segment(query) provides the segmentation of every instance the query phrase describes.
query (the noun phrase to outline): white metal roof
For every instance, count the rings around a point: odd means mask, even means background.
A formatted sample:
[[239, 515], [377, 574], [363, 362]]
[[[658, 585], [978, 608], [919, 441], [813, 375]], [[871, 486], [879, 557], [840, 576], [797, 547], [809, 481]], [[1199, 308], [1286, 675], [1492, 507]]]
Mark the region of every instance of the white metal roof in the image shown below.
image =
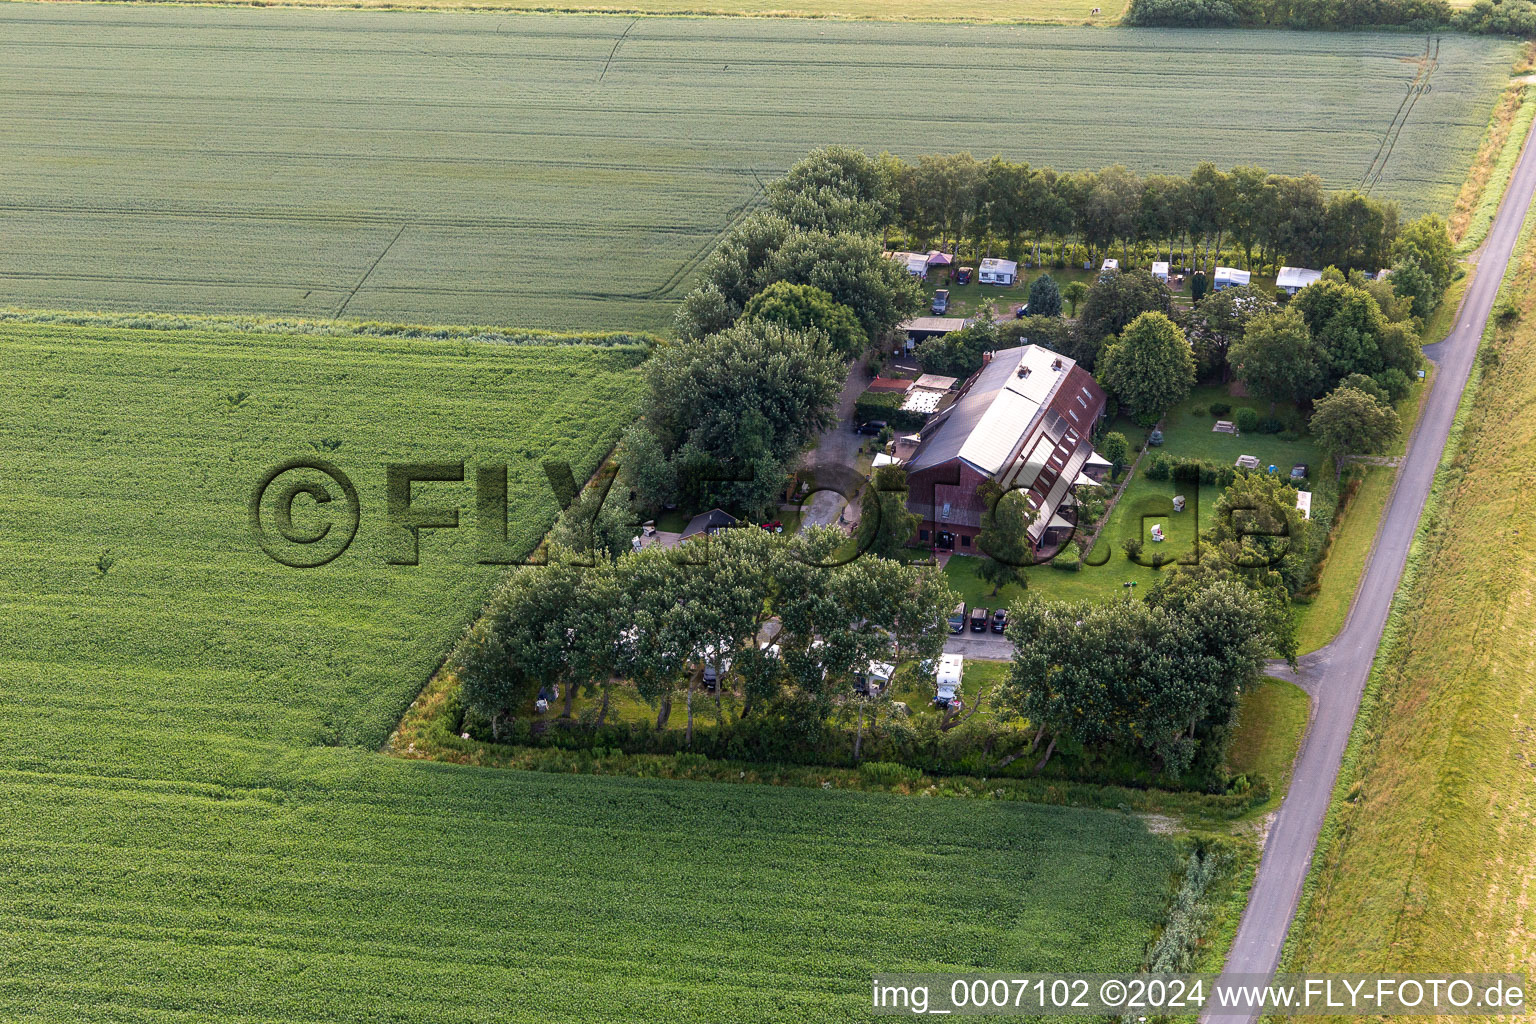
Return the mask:
[[898, 325], [897, 329], [901, 331], [915, 331], [946, 332], [958, 330], [966, 326], [969, 322], [966, 318], [954, 317], [925, 316], [913, 318]]
[[998, 258], [983, 258], [979, 264], [981, 272], [1005, 272], [1011, 274], [1015, 274], [1017, 270], [1017, 262]]
[[1075, 364], [1071, 359], [1034, 344], [996, 352], [971, 385], [913, 457], [909, 468], [915, 471], [959, 457], [985, 474], [995, 475], [1004, 467], [1059, 383]]
[[1251, 275], [1249, 271], [1232, 268], [1217, 266], [1215, 270], [1214, 280], [1219, 281], [1227, 281], [1239, 285], [1246, 285], [1250, 283]]
[[1303, 288], [1319, 280], [1322, 276], [1321, 271], [1304, 268], [1282, 266], [1277, 274], [1276, 284], [1278, 288]]
[[1160, 275], [1167, 276], [1169, 272], [1169, 263], [1165, 261], [1161, 261], [1152, 263], [1151, 272], [1154, 276]]
[[889, 454], [881, 452], [875, 455], [871, 464], [871, 468], [875, 469], [890, 465], [900, 465], [900, 460]]

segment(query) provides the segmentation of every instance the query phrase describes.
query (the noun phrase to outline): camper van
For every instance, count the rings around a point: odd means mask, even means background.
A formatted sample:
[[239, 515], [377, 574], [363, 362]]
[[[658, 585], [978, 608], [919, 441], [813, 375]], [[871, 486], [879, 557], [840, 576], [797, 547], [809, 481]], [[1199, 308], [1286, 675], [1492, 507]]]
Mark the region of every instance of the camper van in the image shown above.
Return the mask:
[[864, 672], [858, 674], [855, 681], [855, 689], [860, 694], [869, 697], [879, 697], [888, 685], [894, 670], [894, 665], [882, 662], [871, 661]]
[[934, 702], [937, 707], [957, 707], [960, 702], [960, 695], [963, 671], [963, 656], [956, 654], [943, 654], [940, 659], [936, 677], [936, 693]]

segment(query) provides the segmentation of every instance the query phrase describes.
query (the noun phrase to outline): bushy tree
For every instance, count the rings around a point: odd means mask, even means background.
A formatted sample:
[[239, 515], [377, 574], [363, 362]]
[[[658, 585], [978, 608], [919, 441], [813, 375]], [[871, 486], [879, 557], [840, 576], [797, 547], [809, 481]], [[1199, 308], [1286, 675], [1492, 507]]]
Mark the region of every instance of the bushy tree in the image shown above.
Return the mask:
[[1189, 338], [1196, 355], [1198, 371], [1203, 374], [1224, 374], [1229, 362], [1230, 347], [1242, 337], [1249, 322], [1256, 316], [1273, 312], [1278, 308], [1273, 298], [1251, 285], [1226, 289], [1206, 295], [1195, 308], [1189, 320]]
[[883, 466], [875, 471], [861, 498], [861, 515], [858, 537], [859, 551], [896, 559], [916, 532], [922, 517], [907, 509], [908, 490], [905, 470], [897, 466]]
[[674, 316], [674, 333], [681, 341], [695, 341], [728, 328], [734, 323], [739, 313], [713, 283], [707, 282], [686, 295]]
[[853, 234], [830, 235], [817, 232], [794, 232], [785, 240], [764, 271], [762, 287], [776, 281], [813, 286], [829, 294], [833, 302], [852, 308], [867, 338], [879, 338], [921, 308], [923, 292], [919, 284], [902, 265], [884, 256], [880, 244], [872, 238]]
[[857, 149], [835, 145], [816, 149], [794, 164], [784, 176], [770, 183], [766, 192], [767, 206], [797, 228], [830, 233], [848, 232], [874, 234], [890, 223], [894, 211], [895, 195], [880, 162]]
[[703, 264], [700, 274], [700, 288], [713, 287], [725, 300], [733, 317], [739, 314], [751, 297], [768, 284], [767, 267], [794, 231], [793, 226], [784, 218], [771, 212], [760, 212], [750, 216], [729, 232]]
[[981, 367], [984, 353], [998, 347], [997, 324], [988, 320], [982, 320], [956, 331], [926, 339], [915, 346], [914, 357], [925, 372], [947, 376], [966, 378]]
[[1042, 274], [1031, 283], [1028, 294], [1028, 311], [1031, 316], [1048, 317], [1059, 317], [1062, 310], [1062, 299], [1060, 291], [1054, 279], [1048, 274]]
[[833, 410], [844, 377], [844, 364], [819, 331], [794, 331], [775, 324], [746, 322], [695, 343], [664, 346], [645, 366], [647, 390], [641, 407], [647, 424], [671, 459], [679, 488], [691, 491], [690, 497], [704, 502], [735, 504], [754, 512], [769, 508], [788, 464], [822, 431], [834, 424]]
[[1072, 317], [1076, 317], [1079, 304], [1087, 297], [1089, 289], [1087, 285], [1080, 281], [1071, 281], [1066, 286], [1063, 292], [1063, 296], [1070, 305]]
[[1083, 341], [1076, 359], [1090, 371], [1096, 367], [1096, 354], [1108, 338], [1119, 335], [1132, 321], [1145, 312], [1171, 313], [1171, 296], [1167, 289], [1146, 271], [1106, 273], [1090, 288], [1084, 301], [1078, 321], [1078, 331]]
[[1436, 215], [1427, 214], [1403, 226], [1398, 233], [1392, 250], [1395, 260], [1412, 259], [1430, 277], [1437, 297], [1449, 286], [1455, 275], [1457, 261], [1454, 244], [1444, 221]]
[[1393, 268], [1389, 279], [1393, 292], [1397, 297], [1410, 299], [1412, 315], [1422, 318], [1427, 317], [1439, 303], [1441, 292], [1430, 273], [1422, 267], [1418, 259], [1414, 255], [1406, 254], [1399, 257]]
[[1261, 314], [1250, 320], [1241, 339], [1234, 344], [1229, 355], [1238, 377], [1250, 393], [1274, 403], [1305, 400], [1315, 394], [1321, 379], [1321, 371], [1310, 331], [1300, 310], [1288, 307], [1281, 311]]
[[1003, 491], [994, 481], [988, 480], [980, 485], [977, 492], [985, 505], [976, 546], [985, 556], [979, 568], [979, 574], [992, 585], [994, 596], [1004, 584], [1028, 585], [1024, 569], [1036, 561], [1028, 530], [1037, 516], [1020, 490]]
[[1316, 402], [1309, 426], [1316, 442], [1340, 464], [1347, 456], [1362, 454], [1380, 454], [1400, 432], [1400, 421], [1394, 409], [1355, 387], [1342, 386]]
[[1308, 521], [1296, 507], [1298, 491], [1286, 479], [1266, 473], [1238, 474], [1217, 500], [1211, 525], [1202, 538], [1202, 547], [1209, 546], [1219, 553], [1233, 569], [1248, 572], [1274, 571], [1279, 574], [1290, 594], [1304, 587], [1309, 569]]
[[1376, 302], [1364, 291], [1346, 284], [1323, 280], [1302, 289], [1293, 299], [1288, 308], [1297, 309], [1305, 319], [1329, 384], [1351, 373], [1373, 374], [1384, 366], [1379, 342], [1387, 324]]
[[834, 302], [829, 294], [820, 288], [777, 281], [749, 300], [742, 314], [743, 319], [777, 324], [794, 329], [816, 328], [826, 334], [834, 350], [850, 359], [862, 352], [868, 340], [853, 311], [847, 306]]
[[1123, 467], [1130, 452], [1130, 445], [1124, 434], [1118, 431], [1112, 431], [1105, 434], [1101, 439], [1097, 447], [1100, 455], [1112, 464], [1113, 471], [1117, 473]]
[[1125, 328], [1118, 339], [1106, 346], [1100, 356], [1098, 378], [1122, 403], [1135, 411], [1138, 422], [1148, 426], [1158, 421], [1167, 410], [1187, 396], [1195, 380], [1194, 360], [1182, 331], [1162, 312], [1148, 312], [1140, 315]]

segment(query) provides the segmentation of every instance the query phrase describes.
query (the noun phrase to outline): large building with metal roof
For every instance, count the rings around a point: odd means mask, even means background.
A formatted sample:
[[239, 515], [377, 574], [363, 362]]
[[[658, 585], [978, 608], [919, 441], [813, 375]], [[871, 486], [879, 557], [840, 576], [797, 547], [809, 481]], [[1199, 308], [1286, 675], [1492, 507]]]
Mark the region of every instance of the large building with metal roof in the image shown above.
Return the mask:
[[986, 502], [976, 491], [988, 479], [1007, 490], [1020, 489], [1036, 514], [1028, 535], [1037, 548], [1050, 547], [1069, 537], [1074, 525], [1068, 499], [1073, 485], [1095, 481], [1109, 465], [1093, 451], [1089, 435], [1105, 409], [1106, 397], [1092, 377], [1069, 358], [1034, 344], [991, 353], [983, 368], [967, 381], [957, 401], [925, 426], [919, 444], [907, 462], [910, 510], [922, 517], [916, 541], [942, 549], [974, 554]]

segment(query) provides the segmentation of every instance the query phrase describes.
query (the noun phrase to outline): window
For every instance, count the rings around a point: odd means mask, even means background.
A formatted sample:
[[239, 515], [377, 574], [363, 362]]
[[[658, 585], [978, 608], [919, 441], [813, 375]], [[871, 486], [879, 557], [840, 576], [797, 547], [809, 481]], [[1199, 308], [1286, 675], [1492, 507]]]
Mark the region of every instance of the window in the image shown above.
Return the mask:
[[926, 529], [921, 529], [919, 532], [919, 539], [925, 541], [929, 540], [929, 531]]
[[971, 542], [971, 538], [967, 535], [962, 535], [960, 539], [962, 547], [970, 547]]

